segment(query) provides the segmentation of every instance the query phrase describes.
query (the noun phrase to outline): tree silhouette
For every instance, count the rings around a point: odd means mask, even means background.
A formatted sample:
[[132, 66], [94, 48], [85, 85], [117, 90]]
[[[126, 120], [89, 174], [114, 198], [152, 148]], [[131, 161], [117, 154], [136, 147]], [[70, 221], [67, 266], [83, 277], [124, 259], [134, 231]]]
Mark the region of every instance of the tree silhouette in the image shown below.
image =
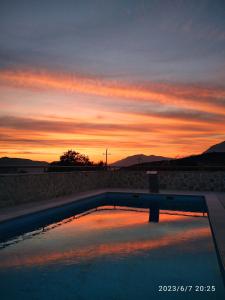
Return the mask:
[[78, 152], [72, 150], [72, 149], [70, 150], [69, 150], [62, 155], [60, 157], [60, 161], [55, 162], [52, 164], [55, 164], [63, 166], [92, 166], [93, 164], [92, 160], [91, 162], [88, 156], [81, 154]]
[[101, 159], [96, 165], [101, 167], [105, 166], [105, 164]]

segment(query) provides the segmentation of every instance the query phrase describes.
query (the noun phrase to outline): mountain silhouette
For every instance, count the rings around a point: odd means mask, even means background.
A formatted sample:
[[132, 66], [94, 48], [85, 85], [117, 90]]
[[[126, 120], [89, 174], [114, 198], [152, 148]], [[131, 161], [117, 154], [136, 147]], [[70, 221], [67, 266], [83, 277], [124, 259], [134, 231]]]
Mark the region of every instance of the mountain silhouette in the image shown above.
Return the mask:
[[161, 156], [149, 155], [149, 156], [142, 154], [137, 154], [135, 155], [129, 156], [123, 159], [117, 161], [111, 164], [111, 166], [116, 166], [127, 167], [132, 165], [146, 163], [160, 161], [168, 160], [171, 158]]
[[17, 158], [1, 157], [0, 160], [0, 166], [33, 166], [44, 166], [48, 165], [48, 162], [42, 161], [38, 161], [22, 158]]
[[222, 142], [217, 144], [216, 144], [207, 149], [204, 153], [219, 152], [225, 152], [225, 141]]

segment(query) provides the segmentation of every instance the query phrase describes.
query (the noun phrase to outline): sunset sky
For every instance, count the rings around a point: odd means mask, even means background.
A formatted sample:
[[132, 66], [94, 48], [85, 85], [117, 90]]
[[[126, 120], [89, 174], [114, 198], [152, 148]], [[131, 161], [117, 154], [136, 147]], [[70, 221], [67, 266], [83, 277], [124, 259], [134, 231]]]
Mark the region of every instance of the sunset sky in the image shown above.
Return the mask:
[[102, 154], [107, 147], [111, 151], [110, 162], [138, 153], [160, 155], [174, 157], [200, 153], [213, 144], [225, 141], [225, 0], [114, 0], [66, 1], [51, 0], [40, 1], [34, 0], [24, 1], [0, 0], [0, 156], [21, 157], [38, 160], [54, 161], [66, 150], [73, 149], [88, 155], [91, 160], [98, 161], [104, 158]]

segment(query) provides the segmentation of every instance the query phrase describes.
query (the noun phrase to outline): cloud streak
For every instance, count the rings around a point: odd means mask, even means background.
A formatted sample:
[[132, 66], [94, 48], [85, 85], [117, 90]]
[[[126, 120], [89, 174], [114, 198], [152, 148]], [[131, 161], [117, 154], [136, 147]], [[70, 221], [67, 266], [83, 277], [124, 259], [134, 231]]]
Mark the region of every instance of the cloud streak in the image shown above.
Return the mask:
[[119, 100], [123, 99], [128, 101], [133, 100], [139, 102], [155, 103], [163, 105], [168, 105], [187, 109], [191, 106], [197, 111], [213, 112], [219, 114], [225, 115], [225, 89], [220, 87], [206, 87], [189, 85], [177, 85], [165, 83], [150, 83], [147, 85], [131, 83], [127, 84], [120, 82], [109, 81], [91, 77], [75, 75], [61, 74], [57, 74], [43, 71], [39, 72], [29, 71], [2, 70], [0, 73], [0, 81], [2, 84], [11, 86], [31, 89], [46, 90], [57, 90], [70, 93], [77, 93], [102, 97], [113, 98]]
[[102, 159], [102, 148], [110, 147], [114, 160], [133, 154], [140, 153], [170, 156], [194, 154], [203, 151], [211, 145], [225, 139], [225, 40], [224, 5], [223, 1], [182, 1], [178, 0], [140, 1], [121, 1], [117, 0], [101, 1], [56, 1], [53, 7], [51, 1], [13, 1], [9, 0], [0, 5], [0, 96], [0, 151], [7, 151], [19, 157], [23, 155], [30, 158], [51, 160], [56, 159], [64, 151], [72, 147], [80, 149], [94, 160]]
[[196, 128], [196, 125], [186, 124], [178, 124], [174, 123], [170, 124], [168, 122], [166, 130], [164, 124], [147, 122], [139, 123], [140, 124], [132, 123], [125, 124], [121, 123], [116, 124], [110, 123], [83, 122], [75, 121], [61, 121], [42, 119], [29, 118], [12, 116], [2, 116], [0, 119], [0, 128], [5, 129], [9, 128], [14, 130], [21, 131], [20, 130], [29, 132], [30, 131], [38, 133], [51, 132], [59, 134], [59, 133], [70, 134], [95, 135], [99, 133], [110, 135], [119, 135], [124, 132], [124, 137], [127, 132], [141, 132], [145, 133], [149, 131], [160, 132], [170, 130], [175, 131], [176, 133], [180, 131], [185, 132], [185, 131], [194, 133], [195, 132], [210, 132], [215, 131], [215, 128], [210, 128], [200, 124]]
[[[40, 119], [29, 117], [3, 116], [0, 119], [0, 147], [2, 152], [15, 153], [20, 156], [27, 155], [33, 157], [35, 153], [41, 157], [45, 156], [37, 153], [45, 154], [48, 160], [58, 159], [56, 153], [61, 153], [69, 148], [82, 149], [90, 155], [93, 151], [98, 154], [93, 158], [96, 160], [102, 159], [101, 154], [103, 148], [108, 147], [113, 148], [115, 160], [118, 151], [128, 151], [143, 152], [160, 154], [163, 146], [165, 155], [170, 156], [174, 156], [174, 147], [179, 154], [182, 148], [182, 154], [189, 151], [190, 153], [197, 152], [205, 146], [206, 149], [212, 138], [216, 140], [223, 137], [224, 131], [223, 127], [219, 128], [214, 126], [209, 127], [204, 124], [192, 125], [184, 122], [178, 123], [174, 122], [168, 123], [147, 122], [131, 123], [120, 123], [114, 124], [101, 119], [101, 123], [93, 121], [83, 122], [76, 120], [65, 119], [57, 120], [56, 118], [46, 119]], [[33, 148], [35, 152], [31, 151]]]
[[[107, 147], [114, 148], [116, 153], [121, 153], [122, 149], [128, 151], [150, 153], [161, 155], [173, 156], [177, 153], [185, 155], [202, 151], [215, 142], [219, 142], [225, 135], [224, 127], [225, 115], [224, 101], [225, 97], [225, 89], [219, 87], [195, 85], [173, 84], [175, 83], [135, 82], [126, 83], [119, 81], [106, 80], [96, 76], [85, 76], [69, 74], [53, 73], [45, 71], [36, 72], [29, 70], [8, 70], [0, 70], [0, 90], [7, 91], [6, 87], [14, 93], [13, 100], [8, 104], [7, 100], [10, 96], [10, 92], [3, 93], [3, 110], [0, 116], [1, 149], [9, 152], [33, 156], [31, 149], [34, 148], [37, 156], [42, 152], [50, 152], [46, 157], [47, 161], [58, 158], [50, 153], [61, 153], [69, 148], [85, 149], [81, 151], [91, 153], [100, 151], [94, 150]], [[27, 100], [23, 104], [23, 99], [17, 104], [15, 94], [17, 89], [23, 91], [29, 91]], [[27, 107], [29, 98], [31, 102], [28, 108], [33, 110], [29, 117], [23, 112], [23, 107]], [[52, 110], [57, 103], [50, 99], [56, 95], [60, 105], [54, 113]], [[47, 102], [38, 102], [45, 95]], [[103, 159], [98, 154], [94, 160]], [[115, 154], [114, 160], [122, 155]], [[16, 113], [19, 108], [20, 114]], [[14, 104], [14, 114], [12, 108]], [[37, 104], [37, 114], [35, 109]], [[54, 117], [50, 116], [50, 111]]]

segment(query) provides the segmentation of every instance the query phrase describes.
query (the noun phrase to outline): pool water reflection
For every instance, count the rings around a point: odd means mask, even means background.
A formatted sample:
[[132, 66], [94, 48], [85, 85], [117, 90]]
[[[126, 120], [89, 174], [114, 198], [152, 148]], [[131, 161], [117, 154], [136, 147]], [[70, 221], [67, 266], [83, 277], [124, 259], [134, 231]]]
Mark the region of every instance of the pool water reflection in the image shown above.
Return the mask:
[[158, 292], [158, 285], [216, 285], [216, 292], [189, 293], [185, 295], [185, 299], [218, 299], [224, 296], [224, 289], [207, 218], [177, 215], [161, 214], [159, 223], [148, 223], [148, 211], [141, 212], [120, 210], [100, 210], [80, 218], [71, 218], [60, 223], [49, 226], [43, 230], [27, 235], [25, 239], [18, 239], [12, 244], [0, 250], [0, 279], [1, 299], [143, 299], [183, 298], [182, 293], [173, 294]]

